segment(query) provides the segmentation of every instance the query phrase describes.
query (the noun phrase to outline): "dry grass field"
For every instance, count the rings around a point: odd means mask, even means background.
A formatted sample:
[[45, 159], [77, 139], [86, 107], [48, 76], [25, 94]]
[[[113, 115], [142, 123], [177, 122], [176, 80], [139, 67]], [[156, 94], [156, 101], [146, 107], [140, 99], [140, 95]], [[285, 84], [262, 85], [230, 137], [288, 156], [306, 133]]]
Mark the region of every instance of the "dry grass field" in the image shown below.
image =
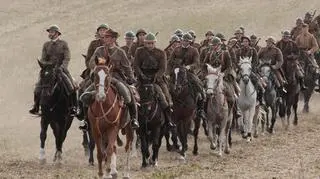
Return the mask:
[[[62, 30], [62, 38], [68, 41], [71, 51], [72, 59], [70, 63], [70, 71], [77, 80], [84, 67], [83, 59], [80, 53], [85, 53], [89, 42], [93, 39], [96, 26], [102, 23], [107, 23], [123, 35], [125, 31], [137, 29], [143, 27], [153, 32], [160, 32], [158, 36], [158, 47], [165, 47], [172, 32], [177, 28], [185, 30], [193, 29], [198, 34], [198, 40], [202, 39], [207, 29], [212, 29], [216, 32], [224, 32], [229, 38], [233, 33], [234, 29], [242, 25], [246, 28], [246, 34], [254, 33], [262, 37], [260, 44], [264, 45], [265, 36], [272, 35], [278, 38], [281, 31], [293, 27], [296, 18], [303, 16], [306, 11], [313, 10], [320, 7], [320, 0], [212, 0], [164, 0], [160, 1], [134, 0], [125, 0], [121, 1], [111, 0], [0, 0], [0, 76], [1, 80], [0, 99], [0, 179], [22, 178], [29, 179], [39, 178], [62, 179], [81, 178], [88, 179], [97, 177], [97, 166], [89, 167], [81, 145], [81, 134], [75, 120], [69, 132], [65, 143], [63, 156], [64, 162], [60, 167], [53, 165], [52, 159], [54, 152], [54, 138], [51, 130], [48, 130], [48, 135], [46, 148], [47, 162], [44, 166], [38, 163], [40, 119], [32, 117], [27, 112], [32, 103], [33, 95], [33, 89], [39, 69], [35, 59], [41, 55], [41, 48], [47, 37], [45, 30], [50, 24], [58, 24]], [[177, 158], [178, 154], [165, 152], [165, 147], [161, 148], [158, 167], [140, 170], [141, 157], [132, 158], [132, 178], [205, 178], [231, 178], [240, 179], [267, 178], [286, 178], [290, 179], [301, 178], [320, 178], [320, 106], [316, 105], [320, 102], [320, 98], [317, 93], [311, 100], [311, 112], [307, 114], [302, 114], [299, 108], [299, 115], [300, 121], [297, 127], [292, 126], [287, 132], [283, 130], [278, 119], [275, 134], [262, 136], [248, 144], [235, 134], [233, 147], [230, 155], [225, 155], [220, 159], [210, 151], [208, 142], [201, 130], [199, 156], [194, 157], [189, 150], [187, 163], [181, 164]], [[119, 176], [122, 176], [124, 157], [124, 148], [119, 148], [118, 164]], [[123, 45], [123, 38], [118, 41]]]

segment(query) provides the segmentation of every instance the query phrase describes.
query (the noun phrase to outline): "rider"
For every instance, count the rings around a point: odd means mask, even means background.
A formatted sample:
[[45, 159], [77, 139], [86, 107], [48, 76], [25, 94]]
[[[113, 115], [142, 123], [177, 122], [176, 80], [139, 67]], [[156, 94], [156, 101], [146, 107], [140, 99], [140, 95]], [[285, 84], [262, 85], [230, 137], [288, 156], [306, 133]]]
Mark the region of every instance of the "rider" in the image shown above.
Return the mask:
[[131, 47], [131, 54], [133, 57], [134, 58], [135, 53], [137, 49], [137, 48], [145, 46], [144, 45], [144, 40], [147, 33], [146, 33], [145, 29], [138, 29], [135, 35], [136, 35], [136, 42], [133, 43]]
[[[298, 36], [295, 41], [300, 51], [305, 52], [308, 54], [309, 58], [304, 60], [311, 60], [309, 61], [314, 68], [318, 70], [319, 68], [319, 67], [314, 57], [314, 53], [318, 51], [319, 49], [316, 38], [310, 33], [309, 32], [308, 24], [303, 24], [301, 33]], [[318, 79], [318, 82], [316, 91], [319, 92], [320, 92], [319, 81]]]
[[[240, 89], [236, 81], [236, 75], [234, 70], [232, 66], [232, 61], [229, 53], [228, 50], [222, 50], [221, 45], [221, 41], [218, 37], [214, 37], [212, 40], [212, 48], [206, 55], [206, 59], [205, 57], [204, 63], [207, 63], [213, 66], [213, 67], [217, 67], [221, 66], [221, 72], [224, 72], [225, 75], [224, 80], [233, 87], [236, 98], [239, 97], [240, 93]], [[236, 106], [235, 110], [236, 118], [242, 117], [241, 116], [241, 112], [237, 102], [236, 101]]]
[[277, 87], [277, 90], [279, 95], [287, 93], [286, 89], [285, 91], [284, 84], [285, 86], [286, 82], [282, 76], [281, 71], [281, 67], [283, 63], [283, 56], [281, 50], [275, 46], [275, 39], [272, 37], [268, 37], [266, 41], [266, 47], [261, 48], [261, 49], [258, 54], [258, 59], [261, 60], [262, 65], [265, 61], [271, 61], [271, 67], [273, 71], [275, 83]]
[[167, 60], [169, 60], [172, 53], [174, 49], [180, 45], [181, 40], [177, 35], [173, 35], [170, 40], [169, 43], [169, 45], [163, 50], [165, 51]]
[[299, 54], [299, 50], [295, 42], [291, 40], [291, 35], [289, 31], [287, 30], [282, 33], [282, 38], [276, 45], [282, 52], [284, 61], [283, 66], [284, 67], [283, 69], [287, 70], [286, 68], [289, 61], [294, 63], [289, 63], [294, 65], [292, 69], [291, 67], [290, 70], [294, 70], [295, 73], [298, 80], [299, 81], [301, 90], [303, 90], [307, 89], [304, 83], [304, 77], [303, 70], [300, 65], [298, 60]]
[[[111, 83], [116, 86], [120, 95], [124, 98], [124, 102], [127, 106], [129, 110], [131, 118], [131, 122], [132, 128], [138, 128], [139, 126], [137, 119], [137, 108], [135, 98], [130, 91], [130, 87], [128, 85], [133, 85], [136, 81], [134, 78], [132, 69], [129, 61], [123, 49], [117, 46], [116, 45], [116, 41], [119, 36], [118, 32], [116, 32], [112, 29], [108, 29], [103, 38], [104, 42], [104, 46], [98, 47], [91, 58], [89, 64], [91, 71], [93, 71], [96, 65], [95, 61], [98, 58], [110, 59], [112, 67], [111, 72], [112, 79]], [[93, 94], [94, 86], [92, 83], [86, 90], [89, 94]]]
[[132, 31], [129, 31], [125, 33], [125, 37], [124, 38], [126, 43], [127, 44], [121, 47], [124, 51], [125, 51], [128, 58], [132, 65], [133, 63], [133, 55], [135, 55], [130, 53], [132, 53], [131, 50], [132, 47], [134, 43], [135, 35]]
[[211, 43], [212, 39], [214, 36], [214, 35], [213, 31], [210, 30], [206, 32], [205, 35], [205, 39], [202, 41], [200, 43], [201, 47], [200, 45], [199, 51], [201, 52], [203, 48], [204, 49], [207, 48]]
[[183, 33], [184, 32], [180, 29], [176, 29], [174, 33], [174, 35], [178, 36], [181, 40]]
[[171, 106], [173, 105], [171, 97], [164, 77], [166, 69], [167, 61], [166, 56], [164, 51], [160, 49], [155, 47], [155, 44], [157, 40], [153, 33], [148, 33], [144, 41], [144, 47], [138, 48], [135, 54], [134, 65], [135, 72], [137, 76], [140, 83], [142, 84], [151, 80], [156, 83], [154, 86], [157, 94], [160, 101], [161, 106], [164, 111], [166, 122], [170, 128], [175, 126], [171, 121]]
[[193, 30], [189, 30], [188, 32], [193, 38], [191, 45], [192, 46], [194, 47], [199, 51], [201, 45], [199, 43], [195, 42], [196, 40], [196, 35], [194, 31]]
[[258, 67], [259, 63], [256, 49], [250, 46], [250, 42], [251, 43], [249, 38], [245, 36], [241, 37], [241, 45], [242, 45], [237, 51], [236, 49], [237, 62], [234, 64], [238, 64], [238, 61], [239, 63], [241, 57], [248, 57], [252, 59], [252, 68], [253, 66], [252, 72], [250, 76], [251, 80], [258, 92], [257, 94], [257, 98], [260, 104], [263, 104], [263, 94], [265, 90], [258, 74], [257, 75]]
[[[68, 96], [70, 100], [69, 104], [71, 105], [69, 109], [70, 115], [74, 116], [77, 112], [77, 99], [75, 89], [76, 88], [72, 78], [68, 70], [68, 66], [70, 59], [70, 53], [68, 45], [66, 41], [60, 39], [61, 31], [57, 25], [51, 25], [47, 30], [50, 41], [45, 42], [42, 49], [42, 55], [40, 61], [44, 63], [56, 64], [60, 68], [62, 72], [61, 79], [65, 87]], [[41, 87], [38, 81], [34, 91], [34, 103], [33, 108], [28, 111], [32, 114], [36, 114], [39, 112], [40, 100]]]
[[205, 119], [206, 117], [204, 110], [205, 99], [205, 94], [203, 89], [203, 85], [200, 79], [195, 74], [199, 68], [199, 54], [198, 50], [190, 45], [192, 41], [192, 37], [189, 33], [185, 33], [184, 35], [183, 33], [182, 39], [181, 46], [175, 48], [169, 60], [168, 65], [167, 73], [170, 75], [173, 71], [174, 68], [181, 66], [186, 66], [189, 72], [188, 73], [188, 77], [193, 88], [195, 88], [195, 98], [200, 95], [200, 98], [198, 98], [197, 105], [198, 109], [197, 112], [197, 116], [200, 118]]
[[292, 40], [295, 40], [296, 39], [298, 35], [300, 35], [301, 32], [303, 27], [302, 28], [303, 22], [304, 21], [300, 18], [297, 18], [296, 21], [296, 26], [292, 29], [290, 33], [291, 35]]
[[258, 45], [258, 39], [256, 35], [254, 34], [250, 36], [250, 43], [251, 41], [250, 46], [256, 49], [257, 53], [260, 51], [261, 47], [261, 46]]

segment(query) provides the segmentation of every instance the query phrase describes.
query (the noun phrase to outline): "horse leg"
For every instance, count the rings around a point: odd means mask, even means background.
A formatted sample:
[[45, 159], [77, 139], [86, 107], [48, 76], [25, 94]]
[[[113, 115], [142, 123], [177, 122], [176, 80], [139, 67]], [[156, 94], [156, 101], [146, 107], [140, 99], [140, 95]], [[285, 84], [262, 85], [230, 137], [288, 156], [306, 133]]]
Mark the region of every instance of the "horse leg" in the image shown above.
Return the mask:
[[257, 105], [255, 108], [255, 110], [253, 118], [253, 122], [254, 132], [253, 137], [257, 138], [258, 136], [258, 130], [259, 118], [258, 118], [260, 110], [259, 111], [260, 105]]
[[229, 142], [231, 134], [231, 130], [232, 118], [234, 117], [230, 118], [229, 116], [229, 121], [227, 121], [225, 132], [224, 134], [226, 137], [224, 145], [225, 145], [224, 153], [229, 154], [230, 154], [230, 143], [232, 142]]
[[173, 144], [174, 149], [175, 151], [179, 151], [180, 147], [178, 143], [178, 136], [177, 127], [175, 127], [171, 129], [171, 140]]
[[201, 121], [200, 120], [202, 119], [197, 118], [196, 117], [194, 122], [195, 124], [193, 133], [194, 139], [194, 144], [193, 155], [198, 155], [198, 135]]
[[139, 129], [140, 133], [139, 135], [140, 137], [140, 143], [142, 158], [142, 163], [141, 167], [143, 168], [147, 167], [147, 158], [150, 157], [146, 155], [149, 153], [148, 148], [147, 134], [146, 127], [143, 125], [141, 125]]
[[164, 134], [163, 134], [165, 137], [166, 143], [166, 147], [167, 151], [170, 151], [168, 152], [172, 151], [172, 145], [170, 143], [170, 129], [169, 131], [168, 127], [164, 127]]
[[251, 136], [252, 133], [253, 119], [255, 111], [255, 105], [251, 107], [249, 111], [248, 122], [248, 133], [247, 142], [251, 142], [252, 138], [252, 134]]
[[157, 126], [153, 132], [152, 137], [153, 135], [152, 144], [152, 149], [153, 153], [151, 159], [152, 160], [149, 160], [150, 165], [157, 166], [158, 164], [157, 165], [158, 159], [158, 154], [160, 146], [159, 142], [160, 138], [161, 126]]
[[293, 123], [295, 126], [298, 125], [298, 120], [297, 111], [299, 98], [299, 94], [298, 93], [295, 97], [293, 105], [294, 115], [294, 122]]
[[99, 177], [102, 177], [103, 176], [102, 163], [103, 158], [102, 147], [102, 137], [100, 133], [98, 131], [100, 130], [96, 127], [98, 126], [94, 123], [92, 123], [91, 124], [92, 120], [90, 120], [91, 130], [93, 135], [92, 135], [96, 145], [97, 151], [98, 171], [99, 169], [98, 173]]
[[127, 125], [125, 129], [126, 131], [126, 147], [125, 145], [126, 153], [126, 158], [125, 173], [123, 178], [128, 179], [130, 178], [130, 156], [132, 155], [131, 153], [133, 148], [135, 148], [135, 145], [133, 145], [134, 138], [135, 134], [135, 132], [131, 127], [131, 125]]
[[106, 173], [107, 173], [109, 168], [110, 168], [110, 172], [108, 175], [106, 174], [105, 178], [110, 178], [117, 177], [117, 173], [116, 164], [117, 157], [116, 156], [116, 142], [117, 136], [119, 131], [117, 126], [116, 126], [107, 130], [105, 137], [107, 138], [106, 157], [105, 159], [106, 165]]
[[92, 165], [93, 167], [94, 163], [94, 159], [93, 154], [95, 147], [95, 141], [93, 135], [93, 133], [90, 127], [90, 123], [88, 123], [88, 128], [89, 128], [88, 132], [89, 142], [89, 165]]
[[56, 151], [54, 157], [53, 161], [56, 162], [56, 160], [59, 164], [61, 158], [62, 148], [62, 137], [61, 133], [62, 135], [61, 129], [58, 123], [56, 122], [52, 122], [50, 125], [53, 131], [55, 138]]
[[185, 160], [185, 144], [184, 135], [188, 135], [183, 133], [185, 132], [184, 129], [184, 125], [182, 121], [179, 121], [177, 128], [178, 128], [178, 135], [180, 142], [182, 146], [181, 151], [179, 152], [181, 156], [180, 158], [181, 160]]
[[87, 131], [83, 131], [82, 138], [82, 145], [84, 149], [84, 154], [85, 156], [89, 156], [89, 145], [88, 136], [88, 132]]
[[271, 114], [272, 112], [271, 120], [271, 124], [269, 132], [272, 133], [273, 133], [273, 129], [276, 121], [276, 110], [275, 105], [271, 105]]
[[47, 131], [49, 123], [44, 117], [41, 117], [41, 123], [40, 121], [41, 125], [40, 138], [40, 150], [39, 159], [41, 163], [44, 163], [46, 161], [45, 154], [45, 143], [47, 136]]

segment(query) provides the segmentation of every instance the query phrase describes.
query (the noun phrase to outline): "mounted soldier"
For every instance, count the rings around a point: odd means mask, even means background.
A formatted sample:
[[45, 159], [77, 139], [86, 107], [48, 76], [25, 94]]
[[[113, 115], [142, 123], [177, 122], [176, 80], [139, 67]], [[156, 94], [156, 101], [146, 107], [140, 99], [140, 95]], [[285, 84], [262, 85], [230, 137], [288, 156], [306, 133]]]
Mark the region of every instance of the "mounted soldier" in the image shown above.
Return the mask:
[[241, 37], [244, 36], [243, 31], [241, 29], [237, 29], [234, 34], [235, 36], [230, 38], [230, 41], [232, 39], [236, 39], [237, 41], [235, 47], [236, 48], [238, 48], [236, 49], [240, 48], [241, 44]]
[[[98, 47], [95, 51], [90, 60], [89, 66], [92, 72], [95, 68], [97, 60], [110, 60], [112, 65], [111, 72], [112, 79], [111, 84], [115, 86], [120, 94], [123, 98], [125, 103], [128, 108], [131, 118], [131, 124], [133, 128], [138, 128], [139, 126], [137, 119], [137, 108], [135, 98], [131, 89], [130, 85], [134, 84], [136, 81], [134, 78], [133, 71], [130, 63], [123, 49], [117, 46], [116, 45], [116, 41], [119, 36], [118, 32], [113, 31], [112, 29], [108, 29], [103, 38], [104, 46]], [[90, 104], [94, 96], [94, 92], [95, 88], [94, 84], [91, 84], [86, 90], [85, 94], [89, 95], [88, 100], [83, 102]]]
[[[300, 51], [300, 55], [302, 55], [304, 52], [307, 56], [307, 58], [300, 60], [306, 60], [310, 62], [313, 67], [317, 72], [319, 69], [319, 67], [315, 59], [314, 55], [319, 49], [316, 38], [309, 32], [308, 24], [304, 24], [303, 23], [302, 28], [303, 26], [301, 34], [297, 37], [295, 41]], [[319, 79], [317, 84], [318, 88], [317, 87], [316, 91], [320, 91], [319, 88]], [[304, 63], [309, 63], [307, 62], [306, 62]]]
[[293, 39], [293, 41], [297, 38], [298, 34], [299, 36], [302, 30], [303, 20], [301, 18], [297, 18], [296, 21], [296, 26], [292, 29], [290, 33], [291, 35], [292, 41]]
[[84, 79], [88, 77], [89, 77], [90, 71], [89, 66], [89, 62], [91, 58], [91, 57], [96, 49], [97, 48], [101, 46], [103, 46], [103, 41], [102, 39], [105, 33], [109, 28], [110, 27], [106, 24], [102, 24], [98, 26], [96, 32], [97, 35], [95, 40], [91, 41], [88, 48], [87, 53], [85, 57], [85, 60], [86, 70], [82, 73], [81, 77]]
[[275, 40], [273, 37], [269, 37], [266, 41], [266, 47], [261, 48], [261, 49], [258, 54], [258, 60], [259, 58], [261, 64], [266, 63], [271, 63], [271, 67], [273, 71], [275, 83], [276, 85], [278, 94], [281, 95], [287, 93], [287, 92], [284, 87], [284, 86], [286, 83], [286, 81], [285, 81], [281, 71], [281, 67], [283, 63], [283, 56], [281, 50], [275, 46]]
[[194, 31], [193, 30], [189, 30], [188, 32], [193, 38], [191, 45], [192, 46], [196, 48], [196, 50], [197, 48], [199, 52], [201, 45], [199, 43], [195, 42], [196, 40], [196, 35]]
[[212, 39], [214, 36], [214, 35], [213, 31], [210, 30], [205, 33], [205, 38], [204, 40], [200, 42], [200, 46], [201, 45], [199, 49], [200, 52], [204, 49], [208, 47], [211, 43]]
[[281, 51], [283, 55], [283, 59], [284, 61], [282, 67], [283, 70], [284, 68], [284, 73], [287, 74], [287, 70], [294, 70], [295, 75], [298, 80], [299, 81], [301, 90], [305, 90], [306, 88], [305, 84], [304, 83], [304, 77], [303, 70], [300, 65], [298, 60], [299, 56], [299, 50], [295, 42], [291, 39], [291, 35], [289, 31], [288, 32], [287, 30], [282, 33], [282, 38], [278, 43], [277, 41], [276, 47], [278, 47]]
[[125, 45], [121, 47], [125, 52], [127, 56], [127, 57], [131, 63], [132, 65], [133, 63], [133, 59], [134, 61], [133, 55], [131, 49], [134, 43], [135, 35], [132, 31], [129, 31], [125, 33], [125, 37], [124, 38], [126, 43]]
[[[212, 40], [212, 44], [211, 49], [206, 55], [205, 59], [203, 62], [204, 64], [207, 63], [211, 65], [212, 67], [216, 68], [220, 66], [221, 66], [221, 70], [224, 74], [224, 81], [230, 86], [233, 91], [235, 98], [239, 97], [240, 91], [240, 89], [236, 81], [236, 74], [234, 70], [230, 54], [229, 54], [228, 50], [222, 50], [221, 46], [222, 42], [221, 41], [218, 37], [214, 37]], [[236, 107], [233, 109], [235, 110], [236, 118], [237, 118], [241, 117], [241, 113], [237, 102], [235, 103]]]
[[[45, 42], [42, 49], [42, 55], [40, 61], [43, 64], [52, 64], [56, 65], [56, 69], [62, 71], [60, 78], [62, 82], [65, 89], [66, 94], [69, 98], [70, 102], [69, 103], [69, 112], [72, 117], [77, 113], [77, 103], [76, 90], [76, 86], [73, 81], [72, 77], [68, 70], [68, 65], [70, 61], [70, 53], [68, 45], [66, 41], [60, 39], [61, 31], [57, 25], [51, 25], [47, 30], [50, 41]], [[32, 114], [38, 114], [39, 110], [41, 90], [41, 84], [37, 81], [34, 93], [34, 103], [33, 108], [28, 111]]]
[[168, 65], [167, 74], [170, 75], [172, 74], [174, 69], [178, 67], [185, 66], [188, 71], [188, 77], [192, 86], [194, 90], [195, 94], [193, 96], [196, 98], [193, 100], [197, 101], [197, 116], [200, 118], [205, 119], [206, 117], [204, 110], [205, 95], [203, 89], [203, 85], [199, 78], [196, 75], [199, 69], [199, 54], [198, 50], [190, 45], [192, 41], [192, 37], [189, 33], [185, 33], [182, 37], [182, 39], [181, 46], [175, 48], [169, 60]]
[[140, 84], [149, 83], [154, 83], [154, 87], [162, 108], [165, 116], [166, 122], [170, 127], [174, 127], [174, 125], [171, 121], [171, 112], [172, 100], [165, 79], [165, 75], [167, 63], [166, 55], [164, 51], [160, 49], [155, 47], [156, 39], [155, 35], [151, 33], [148, 33], [144, 41], [144, 47], [141, 47], [136, 50], [134, 62], [134, 68]]
[[256, 48], [254, 49], [258, 52], [257, 53], [260, 51], [261, 47], [261, 46], [258, 45], [260, 38], [258, 39], [256, 35], [255, 36], [254, 34], [250, 36], [250, 42], [251, 40], [250, 45], [251, 47]]
[[265, 90], [264, 89], [264, 85], [263, 87], [262, 81], [258, 73], [257, 74], [258, 70], [259, 62], [257, 53], [256, 49], [250, 46], [251, 42], [249, 38], [245, 36], [244, 35], [241, 39], [241, 44], [242, 46], [240, 48], [236, 50], [236, 54], [237, 60], [235, 64], [236, 72], [239, 68], [238, 69], [238, 64], [241, 58], [248, 57], [252, 59], [251, 63], [252, 65], [252, 72], [250, 76], [250, 78], [258, 93], [257, 94], [257, 98], [260, 104], [263, 104], [263, 95]]
[[137, 49], [137, 48], [145, 46], [144, 45], [144, 41], [146, 33], [147, 34], [145, 30], [146, 29], [138, 29], [135, 35], [136, 35], [136, 42], [133, 43], [131, 47], [131, 56], [132, 54], [134, 58], [135, 53]]
[[181, 40], [183, 33], [184, 32], [180, 29], [176, 29], [174, 33], [174, 35], [178, 36]]
[[177, 35], [173, 35], [170, 40], [169, 43], [169, 44], [164, 50], [166, 54], [167, 61], [169, 60], [172, 53], [174, 49], [180, 45], [181, 41], [181, 40]]

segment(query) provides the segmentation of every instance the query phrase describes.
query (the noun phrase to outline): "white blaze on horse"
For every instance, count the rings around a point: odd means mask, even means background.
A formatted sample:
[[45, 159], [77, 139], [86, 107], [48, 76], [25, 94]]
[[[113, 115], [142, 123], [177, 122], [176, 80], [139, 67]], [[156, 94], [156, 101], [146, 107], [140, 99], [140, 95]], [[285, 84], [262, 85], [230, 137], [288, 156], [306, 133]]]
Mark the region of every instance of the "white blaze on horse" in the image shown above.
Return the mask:
[[[232, 97], [228, 99], [228, 94], [227, 96], [228, 91], [225, 87], [223, 78], [225, 74], [221, 72], [221, 66], [214, 68], [210, 65], [206, 64], [207, 73], [205, 79], [206, 77], [206, 87], [207, 101], [208, 99], [207, 106], [208, 134], [208, 138], [210, 142], [210, 149], [215, 150], [218, 143], [219, 147], [218, 155], [222, 157], [222, 150], [224, 146], [224, 152], [228, 154], [230, 153], [230, 147], [228, 142], [229, 140], [229, 134], [231, 127], [233, 116], [233, 109], [235, 102], [235, 100], [231, 94]], [[219, 143], [218, 142], [219, 138]]]
[[252, 58], [247, 57], [241, 58], [240, 56], [240, 60], [238, 65], [240, 68], [240, 82], [239, 86], [241, 91], [238, 100], [239, 106], [241, 110], [243, 115], [243, 119], [241, 119], [238, 121], [240, 128], [242, 125], [243, 129], [243, 137], [247, 139], [249, 143], [252, 139], [251, 133], [252, 135], [253, 122], [255, 111], [257, 100], [257, 92], [250, 78], [250, 76], [252, 72], [252, 68], [251, 64]]

